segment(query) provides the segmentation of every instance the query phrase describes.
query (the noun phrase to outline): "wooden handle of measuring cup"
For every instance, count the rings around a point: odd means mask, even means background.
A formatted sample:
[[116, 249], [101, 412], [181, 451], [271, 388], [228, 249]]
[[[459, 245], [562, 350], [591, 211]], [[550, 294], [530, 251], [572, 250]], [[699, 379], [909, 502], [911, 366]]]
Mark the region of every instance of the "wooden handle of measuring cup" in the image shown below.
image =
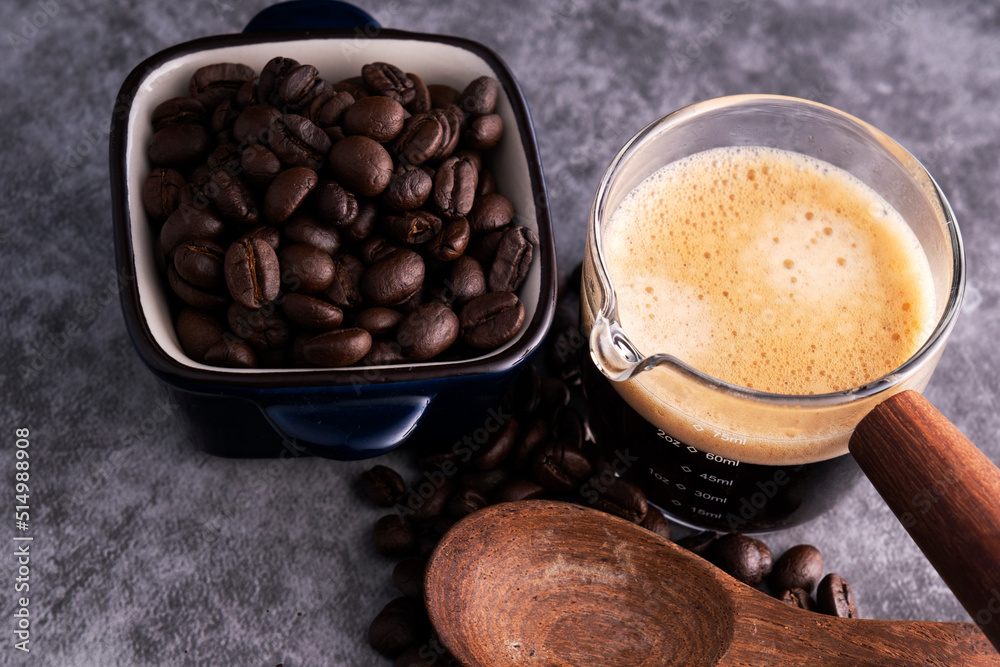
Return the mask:
[[916, 391], [906, 391], [888, 398], [862, 420], [851, 439], [849, 448], [864, 472], [975, 622], [979, 625], [995, 647], [1000, 648], [1000, 470], [944, 416]]

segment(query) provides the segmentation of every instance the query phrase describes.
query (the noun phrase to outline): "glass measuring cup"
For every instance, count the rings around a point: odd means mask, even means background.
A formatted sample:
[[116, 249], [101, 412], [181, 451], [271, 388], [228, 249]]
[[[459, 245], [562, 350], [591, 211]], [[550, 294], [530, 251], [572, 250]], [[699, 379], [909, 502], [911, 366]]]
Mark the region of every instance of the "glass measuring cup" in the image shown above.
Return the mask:
[[[964, 251], [951, 208], [937, 184], [913, 156], [879, 130], [843, 112], [815, 102], [779, 96], [741, 95], [706, 101], [681, 109], [647, 126], [620, 151], [603, 176], [592, 206], [584, 261], [581, 318], [590, 348], [584, 366], [591, 432], [617, 463], [616, 471], [640, 485], [651, 499], [678, 521], [697, 527], [731, 531], [762, 531], [801, 523], [828, 509], [859, 475], [846, 447], [855, 426], [877, 403], [904, 389], [923, 390], [932, 374], [960, 310], [965, 280]], [[936, 300], [935, 327], [924, 345], [894, 371], [865, 385], [833, 393], [813, 395], [782, 395], [751, 390], [711, 377], [662, 350], [638, 350], [619, 321], [615, 291], [603, 255], [603, 235], [608, 218], [627, 194], [659, 168], [700, 151], [731, 146], [764, 146], [795, 152], [833, 164], [871, 187], [903, 216], [918, 240], [930, 266]]]

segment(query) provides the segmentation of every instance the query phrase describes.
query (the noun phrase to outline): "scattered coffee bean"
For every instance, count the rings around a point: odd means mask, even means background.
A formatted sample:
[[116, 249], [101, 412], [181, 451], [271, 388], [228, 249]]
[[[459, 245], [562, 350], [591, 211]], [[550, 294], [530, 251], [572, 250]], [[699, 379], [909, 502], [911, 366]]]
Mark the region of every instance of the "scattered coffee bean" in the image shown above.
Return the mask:
[[589, 481], [590, 491], [596, 491], [597, 495], [593, 500], [592, 507], [640, 525], [644, 521], [649, 511], [646, 497], [643, 491], [633, 483], [621, 478], [612, 476], [609, 480], [602, 477], [593, 478]]
[[772, 588], [778, 590], [798, 588], [811, 592], [823, 576], [824, 565], [822, 555], [818, 549], [811, 545], [803, 544], [791, 547], [775, 561], [773, 569], [769, 579]]
[[753, 586], [761, 582], [772, 570], [772, 556], [769, 548], [763, 542], [739, 533], [724, 535], [717, 539], [712, 550], [712, 560], [724, 571], [743, 583]]
[[413, 524], [408, 518], [399, 516], [395, 514], [390, 514], [382, 517], [376, 522], [373, 533], [373, 541], [375, 549], [379, 554], [386, 556], [400, 556], [405, 555], [412, 551], [415, 543], [415, 536]]
[[660, 510], [654, 507], [650, 507], [647, 512], [645, 517], [639, 525], [659, 535], [665, 539], [671, 540], [671, 529], [669, 523]]
[[776, 597], [782, 602], [792, 607], [814, 612], [816, 605], [808, 591], [801, 588], [782, 589]]
[[494, 503], [511, 502], [540, 498], [544, 496], [546, 492], [545, 487], [531, 480], [522, 478], [516, 478], [505, 483], [498, 488], [493, 497]]
[[569, 493], [591, 473], [592, 465], [582, 451], [571, 446], [562, 443], [554, 442], [538, 448], [534, 456], [532, 470], [534, 479], [549, 491], [558, 494]]
[[817, 611], [824, 614], [846, 618], [859, 618], [854, 596], [849, 584], [836, 574], [830, 573], [818, 583], [816, 595]]
[[489, 505], [487, 499], [482, 493], [475, 489], [466, 487], [460, 489], [453, 495], [449, 498], [447, 508], [449, 514], [456, 519], [462, 518]]
[[406, 485], [401, 475], [393, 469], [384, 465], [377, 465], [362, 473], [360, 480], [360, 487], [365, 496], [380, 507], [391, 507], [402, 500], [406, 492]]
[[369, 642], [376, 651], [389, 658], [395, 658], [408, 647], [426, 636], [429, 626], [425, 610], [421, 602], [410, 597], [400, 597], [388, 603], [371, 623], [368, 634]]
[[518, 431], [518, 423], [516, 419], [510, 418], [492, 435], [485, 445], [474, 454], [471, 460], [472, 466], [479, 470], [490, 470], [502, 464], [510, 454], [517, 439]]
[[422, 600], [424, 592], [424, 579], [426, 568], [426, 561], [422, 559], [407, 558], [397, 564], [392, 573], [392, 580], [398, 590], [408, 597]]

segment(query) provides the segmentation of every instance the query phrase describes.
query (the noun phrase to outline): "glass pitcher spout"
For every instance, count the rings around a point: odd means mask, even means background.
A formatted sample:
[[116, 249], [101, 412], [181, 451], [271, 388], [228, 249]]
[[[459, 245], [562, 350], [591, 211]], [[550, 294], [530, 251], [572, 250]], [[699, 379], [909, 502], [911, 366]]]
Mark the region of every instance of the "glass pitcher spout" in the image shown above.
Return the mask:
[[656, 354], [644, 357], [635, 347], [618, 324], [599, 314], [593, 323], [590, 335], [590, 346], [591, 358], [598, 370], [609, 379], [616, 382], [622, 382], [633, 378], [639, 374], [661, 364], [678, 363], [677, 358], [667, 354]]

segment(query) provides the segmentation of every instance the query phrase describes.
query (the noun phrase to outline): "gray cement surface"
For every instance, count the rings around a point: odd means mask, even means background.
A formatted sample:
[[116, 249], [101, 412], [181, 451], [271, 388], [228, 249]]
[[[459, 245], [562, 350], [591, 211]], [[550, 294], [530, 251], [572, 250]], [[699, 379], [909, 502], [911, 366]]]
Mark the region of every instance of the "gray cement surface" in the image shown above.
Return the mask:
[[[380, 511], [357, 501], [352, 482], [369, 463], [216, 459], [195, 450], [164, 406], [160, 386], [135, 353], [125, 331], [115, 282], [106, 131], [116, 93], [128, 72], [144, 58], [168, 46], [205, 35], [240, 31], [266, 0], [195, 2], [21, 0], [0, 5], [0, 142], [4, 157], [0, 170], [1, 359], [0, 482], [7, 515], [0, 531], [0, 664], [66, 665], [389, 665], [366, 644], [367, 625], [394, 593], [390, 578], [393, 562], [374, 553], [369, 532]], [[688, 103], [719, 95], [749, 92], [781, 93], [822, 101], [866, 119], [895, 138], [926, 164], [952, 201], [968, 248], [967, 305], [926, 395], [995, 460], [1000, 460], [1000, 285], [1000, 190], [997, 172], [1000, 136], [1000, 11], [993, 2], [909, 0], [885, 3], [761, 1], [647, 2], [359, 0], [388, 27], [465, 36], [495, 49], [519, 78], [534, 117], [549, 190], [561, 268], [569, 271], [582, 257], [588, 208], [600, 174], [619, 147], [646, 122]], [[823, 550], [828, 566], [853, 584], [864, 617], [969, 621], [967, 615], [867, 482], [861, 483], [836, 509], [810, 524], [768, 537], [775, 551], [803, 541]], [[30, 429], [31, 468], [30, 654], [15, 650], [14, 429]]]

